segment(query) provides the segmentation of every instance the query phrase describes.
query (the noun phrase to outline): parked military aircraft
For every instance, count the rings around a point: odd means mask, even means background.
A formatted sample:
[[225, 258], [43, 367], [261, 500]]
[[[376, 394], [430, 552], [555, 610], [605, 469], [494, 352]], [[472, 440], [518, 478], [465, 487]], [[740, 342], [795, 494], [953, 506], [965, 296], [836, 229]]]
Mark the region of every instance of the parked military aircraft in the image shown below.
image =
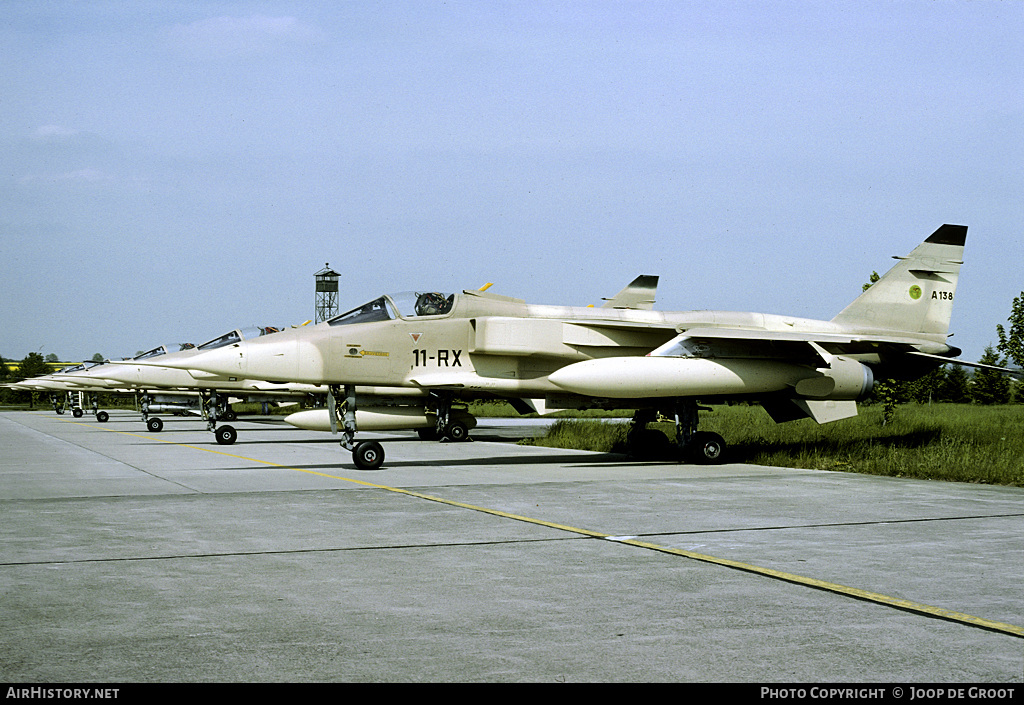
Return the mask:
[[63, 414], [69, 409], [76, 418], [82, 417], [85, 412], [78, 400], [79, 394], [89, 394], [92, 401], [93, 413], [99, 422], [106, 422], [110, 416], [97, 408], [97, 396], [99, 392], [116, 391], [113, 384], [97, 378], [91, 380], [84, 376], [104, 363], [89, 361], [77, 365], [70, 366], [53, 373], [5, 385], [10, 388], [29, 391], [48, 392], [55, 413]]
[[375, 441], [356, 443], [358, 385], [398, 386], [427, 393], [426, 408], [435, 414], [437, 431], [443, 435], [452, 422], [451, 403], [474, 398], [508, 398], [521, 412], [534, 408], [638, 408], [634, 426], [642, 429], [657, 410], [676, 419], [679, 448], [704, 462], [720, 461], [725, 441], [715, 434], [698, 433], [698, 404], [736, 400], [759, 401], [777, 423], [807, 417], [822, 423], [855, 416], [857, 400], [868, 396], [876, 379], [915, 379], [960, 354], [946, 339], [968, 227], [944, 224], [829, 322], [750, 312], [659, 312], [652, 310], [653, 278], [640, 277], [601, 308], [530, 305], [519, 299], [470, 290], [457, 294], [428, 291], [385, 295], [313, 327], [229, 345], [174, 363], [198, 376], [210, 374], [328, 385], [332, 395], [330, 427], [344, 429], [342, 446], [351, 451], [357, 467], [374, 468], [383, 464], [384, 448]]
[[192, 413], [206, 417], [208, 430], [213, 432], [218, 443], [228, 445], [237, 440], [237, 431], [230, 425], [216, 425], [221, 420], [231, 421], [236, 417], [228, 404], [232, 398], [248, 401], [295, 402], [313, 394], [325, 394], [327, 390], [310, 385], [274, 383], [208, 374], [191, 375], [183, 370], [163, 366], [165, 361], [179, 361], [228, 345], [277, 333], [280, 328], [252, 326], [228, 332], [197, 346], [185, 343], [178, 352], [170, 352], [166, 346], [160, 346], [130, 359], [90, 368], [70, 376], [68, 381], [77, 384], [115, 387], [139, 393], [143, 419], [149, 431], [160, 432], [164, 422], [153, 413]]

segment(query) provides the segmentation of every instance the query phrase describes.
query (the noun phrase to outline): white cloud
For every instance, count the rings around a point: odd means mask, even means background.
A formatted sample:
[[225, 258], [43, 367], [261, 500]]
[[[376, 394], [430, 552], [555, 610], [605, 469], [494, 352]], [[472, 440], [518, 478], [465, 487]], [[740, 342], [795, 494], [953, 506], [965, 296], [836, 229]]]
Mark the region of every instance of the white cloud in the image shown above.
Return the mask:
[[170, 29], [171, 44], [186, 53], [198, 56], [234, 56], [272, 51], [288, 46], [314, 43], [324, 40], [325, 34], [316, 26], [302, 22], [293, 17], [271, 17], [256, 15], [249, 17], [214, 17], [184, 25], [176, 25]]

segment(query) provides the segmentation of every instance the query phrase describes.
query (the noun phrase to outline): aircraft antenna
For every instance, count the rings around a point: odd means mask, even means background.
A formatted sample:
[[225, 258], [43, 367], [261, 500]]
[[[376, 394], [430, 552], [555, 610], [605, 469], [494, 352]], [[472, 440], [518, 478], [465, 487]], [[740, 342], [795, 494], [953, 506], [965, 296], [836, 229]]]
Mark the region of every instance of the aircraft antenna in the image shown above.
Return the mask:
[[316, 272], [315, 323], [319, 323], [334, 317], [338, 314], [338, 280], [340, 275], [329, 268], [329, 263], [325, 263], [325, 268]]

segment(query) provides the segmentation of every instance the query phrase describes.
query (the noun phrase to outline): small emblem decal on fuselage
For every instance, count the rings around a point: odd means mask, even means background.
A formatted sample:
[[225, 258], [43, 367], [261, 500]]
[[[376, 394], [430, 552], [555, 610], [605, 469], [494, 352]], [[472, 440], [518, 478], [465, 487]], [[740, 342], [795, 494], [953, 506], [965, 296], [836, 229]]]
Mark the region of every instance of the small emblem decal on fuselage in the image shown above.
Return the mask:
[[922, 295], [922, 291], [921, 287], [917, 285], [912, 285], [909, 290], [909, 294], [912, 299], [916, 300], [920, 299]]

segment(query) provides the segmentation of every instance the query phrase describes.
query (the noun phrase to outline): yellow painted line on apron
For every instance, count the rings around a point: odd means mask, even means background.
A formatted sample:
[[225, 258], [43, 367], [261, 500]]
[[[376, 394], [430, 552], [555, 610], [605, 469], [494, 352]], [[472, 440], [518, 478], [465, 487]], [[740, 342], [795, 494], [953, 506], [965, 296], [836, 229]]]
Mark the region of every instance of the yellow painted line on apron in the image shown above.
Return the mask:
[[612, 539], [622, 543], [718, 565], [835, 593], [900, 609], [950, 621], [960, 622], [985, 629], [1024, 638], [1024, 627], [984, 619], [963, 613], [901, 599], [825, 581], [735, 561], [662, 546], [633, 539]]
[[[184, 444], [143, 435], [103, 428], [104, 431], [161, 442], [279, 468], [346, 482], [370, 488], [383, 490], [412, 497], [589, 537], [609, 540], [614, 542], [734, 569], [867, 601], [926, 616], [964, 624], [1024, 639], [1024, 627], [993, 621], [954, 611], [790, 573], [638, 540], [634, 538], [617, 536], [442, 498], [414, 491], [290, 466], [229, 453], [205, 447]], [[67, 420], [66, 422], [97, 428], [92, 424]]]

